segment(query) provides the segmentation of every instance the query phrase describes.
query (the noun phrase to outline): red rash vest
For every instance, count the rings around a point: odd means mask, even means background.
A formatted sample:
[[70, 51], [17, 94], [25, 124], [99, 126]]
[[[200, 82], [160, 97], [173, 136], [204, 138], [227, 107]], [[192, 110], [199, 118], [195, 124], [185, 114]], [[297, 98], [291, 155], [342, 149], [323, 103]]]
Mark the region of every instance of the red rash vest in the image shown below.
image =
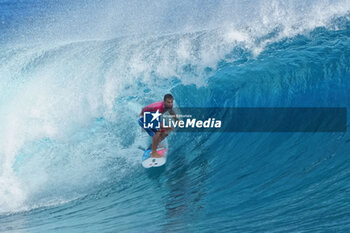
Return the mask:
[[164, 109], [164, 101], [159, 101], [154, 103], [153, 103], [147, 106], [142, 109], [142, 115], [145, 112], [157, 112], [155, 111], [159, 110], [159, 113], [163, 113]]

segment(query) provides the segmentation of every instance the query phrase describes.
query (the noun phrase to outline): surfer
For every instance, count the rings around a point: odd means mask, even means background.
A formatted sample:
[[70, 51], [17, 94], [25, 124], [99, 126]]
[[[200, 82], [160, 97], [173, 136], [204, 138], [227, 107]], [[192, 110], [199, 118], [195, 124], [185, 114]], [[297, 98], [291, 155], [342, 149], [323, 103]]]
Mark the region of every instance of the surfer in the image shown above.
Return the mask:
[[151, 104], [143, 108], [139, 116], [139, 120], [138, 121], [140, 126], [152, 137], [153, 137], [152, 142], [152, 151], [151, 156], [154, 157], [159, 157], [163, 156], [157, 153], [157, 148], [160, 142], [165, 139], [168, 135], [170, 130], [174, 130], [173, 129], [172, 127], [163, 127], [162, 123], [160, 129], [148, 128], [144, 128], [144, 112], [149, 112], [164, 113], [168, 111], [170, 115], [174, 118], [175, 121], [177, 121], [176, 115], [172, 108], [173, 108], [173, 96], [170, 94], [166, 94], [164, 97], [163, 101], [159, 101]]

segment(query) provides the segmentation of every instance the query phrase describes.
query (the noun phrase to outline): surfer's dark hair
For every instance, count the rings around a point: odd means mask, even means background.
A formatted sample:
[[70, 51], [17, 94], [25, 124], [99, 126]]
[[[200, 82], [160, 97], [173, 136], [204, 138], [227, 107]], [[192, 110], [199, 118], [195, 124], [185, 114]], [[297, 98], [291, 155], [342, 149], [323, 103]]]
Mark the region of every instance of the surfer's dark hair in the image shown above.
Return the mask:
[[167, 99], [173, 99], [173, 96], [170, 94], [166, 94], [164, 97], [164, 101]]

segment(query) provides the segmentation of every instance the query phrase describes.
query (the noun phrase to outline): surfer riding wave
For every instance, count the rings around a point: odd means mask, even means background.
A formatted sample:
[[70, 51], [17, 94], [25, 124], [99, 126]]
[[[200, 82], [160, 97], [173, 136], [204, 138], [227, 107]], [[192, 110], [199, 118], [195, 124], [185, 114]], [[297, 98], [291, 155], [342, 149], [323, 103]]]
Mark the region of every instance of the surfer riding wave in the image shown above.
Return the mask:
[[165, 139], [168, 135], [170, 130], [174, 130], [173, 129], [172, 127], [165, 127], [161, 124], [159, 129], [152, 128], [148, 128], [144, 127], [144, 112], [157, 112], [164, 114], [165, 112], [169, 112], [169, 114], [173, 117], [176, 122], [177, 120], [176, 115], [172, 108], [173, 108], [173, 103], [174, 97], [170, 94], [166, 94], [164, 97], [163, 101], [159, 101], [151, 104], [143, 108], [139, 116], [139, 117], [138, 121], [140, 126], [152, 137], [153, 137], [152, 142], [152, 151], [151, 156], [154, 157], [161, 157], [163, 156], [157, 153], [157, 148], [160, 142]]

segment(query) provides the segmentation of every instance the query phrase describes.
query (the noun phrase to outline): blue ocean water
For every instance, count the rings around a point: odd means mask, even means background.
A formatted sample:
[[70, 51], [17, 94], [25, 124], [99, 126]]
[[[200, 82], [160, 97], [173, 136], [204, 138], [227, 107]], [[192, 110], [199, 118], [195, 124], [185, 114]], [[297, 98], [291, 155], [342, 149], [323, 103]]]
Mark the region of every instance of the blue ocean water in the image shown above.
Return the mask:
[[169, 149], [167, 164], [159, 169], [147, 170], [141, 167], [141, 157], [150, 140], [137, 123], [137, 116], [143, 106], [161, 100], [164, 94], [172, 92], [177, 106], [184, 107], [345, 107], [350, 108], [350, 1], [253, 1], [192, 1], [149, 1], [142, 3], [135, 1], [51, 1], [1, 1], [0, 9], [0, 232], [348, 232], [350, 228], [350, 136], [349, 132], [319, 133], [243, 133], [237, 132], [173, 133], [168, 137]]

